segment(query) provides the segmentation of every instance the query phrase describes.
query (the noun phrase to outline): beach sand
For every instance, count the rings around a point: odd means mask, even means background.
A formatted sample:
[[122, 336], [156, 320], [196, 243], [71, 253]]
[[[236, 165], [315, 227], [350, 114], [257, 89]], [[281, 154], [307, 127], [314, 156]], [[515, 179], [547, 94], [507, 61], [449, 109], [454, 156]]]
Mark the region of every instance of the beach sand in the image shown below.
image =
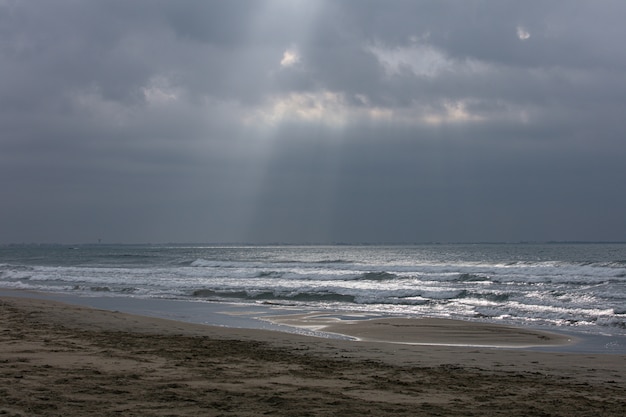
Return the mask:
[[626, 359], [624, 355], [540, 352], [523, 348], [485, 348], [490, 345], [525, 346], [566, 343], [561, 336], [521, 329], [445, 320], [391, 319], [335, 321], [327, 316], [306, 315], [281, 318], [295, 324], [352, 335], [360, 341], [328, 339], [271, 331], [213, 327], [88, 308], [39, 299], [4, 297], [0, 299], [0, 415], [15, 416], [346, 416], [626, 416]]

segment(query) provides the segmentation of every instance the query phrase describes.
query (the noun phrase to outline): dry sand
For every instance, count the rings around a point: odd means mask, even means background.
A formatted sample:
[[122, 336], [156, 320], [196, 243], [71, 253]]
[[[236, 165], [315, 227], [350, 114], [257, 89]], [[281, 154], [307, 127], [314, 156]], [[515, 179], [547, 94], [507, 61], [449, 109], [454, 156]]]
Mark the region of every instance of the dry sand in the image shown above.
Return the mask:
[[361, 342], [317, 338], [285, 333], [204, 326], [73, 306], [45, 300], [5, 297], [0, 299], [0, 416], [352, 416], [621, 416], [626, 415], [626, 359], [625, 355], [550, 353], [527, 350], [421, 345], [411, 343], [443, 343], [528, 345], [563, 343], [562, 339], [547, 333], [442, 320], [374, 320], [339, 324], [327, 322], [328, 317], [312, 316], [288, 318], [360, 337]]

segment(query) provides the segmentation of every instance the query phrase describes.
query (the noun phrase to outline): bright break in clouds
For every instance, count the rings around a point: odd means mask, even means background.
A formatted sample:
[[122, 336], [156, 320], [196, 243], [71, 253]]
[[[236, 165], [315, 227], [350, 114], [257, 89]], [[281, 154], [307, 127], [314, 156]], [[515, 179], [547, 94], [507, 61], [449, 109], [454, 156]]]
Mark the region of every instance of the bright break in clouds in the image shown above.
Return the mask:
[[186, 1], [10, 1], [0, 1], [0, 188], [3, 194], [0, 221], [0, 242], [285, 242], [298, 243], [565, 240], [625, 240], [626, 125], [622, 114], [626, 104], [625, 2], [615, 0], [531, 2], [503, 1]]

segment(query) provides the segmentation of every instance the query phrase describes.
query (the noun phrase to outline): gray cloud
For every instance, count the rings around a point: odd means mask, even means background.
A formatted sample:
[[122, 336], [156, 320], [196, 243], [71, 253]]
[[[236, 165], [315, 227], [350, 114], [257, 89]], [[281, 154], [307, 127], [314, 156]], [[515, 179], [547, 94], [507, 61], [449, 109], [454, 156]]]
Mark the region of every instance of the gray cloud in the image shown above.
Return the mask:
[[0, 0], [0, 187], [3, 191], [0, 242], [11, 242], [168, 241], [338, 242], [343, 241], [625, 240], [623, 180], [626, 176], [623, 110], [626, 93], [626, 55], [619, 44], [626, 34], [622, 20], [626, 7], [621, 1], [582, 2], [430, 1], [303, 1], [153, 2], [98, 1], [86, 3]]

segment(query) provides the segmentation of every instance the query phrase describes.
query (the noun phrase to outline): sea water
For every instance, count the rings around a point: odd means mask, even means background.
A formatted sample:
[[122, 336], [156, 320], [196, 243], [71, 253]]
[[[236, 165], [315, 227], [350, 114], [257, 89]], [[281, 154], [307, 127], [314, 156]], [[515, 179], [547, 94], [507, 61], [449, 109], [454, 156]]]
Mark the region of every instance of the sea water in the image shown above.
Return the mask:
[[59, 245], [17, 245], [0, 247], [0, 288], [32, 290], [84, 298], [106, 299], [109, 305], [138, 303], [156, 299], [200, 303], [195, 305], [269, 306], [302, 311], [345, 311], [376, 315], [452, 318], [621, 337], [626, 336], [626, 244], [444, 244], [397, 246], [293, 246], [173, 245], [84, 245], [71, 247]]

